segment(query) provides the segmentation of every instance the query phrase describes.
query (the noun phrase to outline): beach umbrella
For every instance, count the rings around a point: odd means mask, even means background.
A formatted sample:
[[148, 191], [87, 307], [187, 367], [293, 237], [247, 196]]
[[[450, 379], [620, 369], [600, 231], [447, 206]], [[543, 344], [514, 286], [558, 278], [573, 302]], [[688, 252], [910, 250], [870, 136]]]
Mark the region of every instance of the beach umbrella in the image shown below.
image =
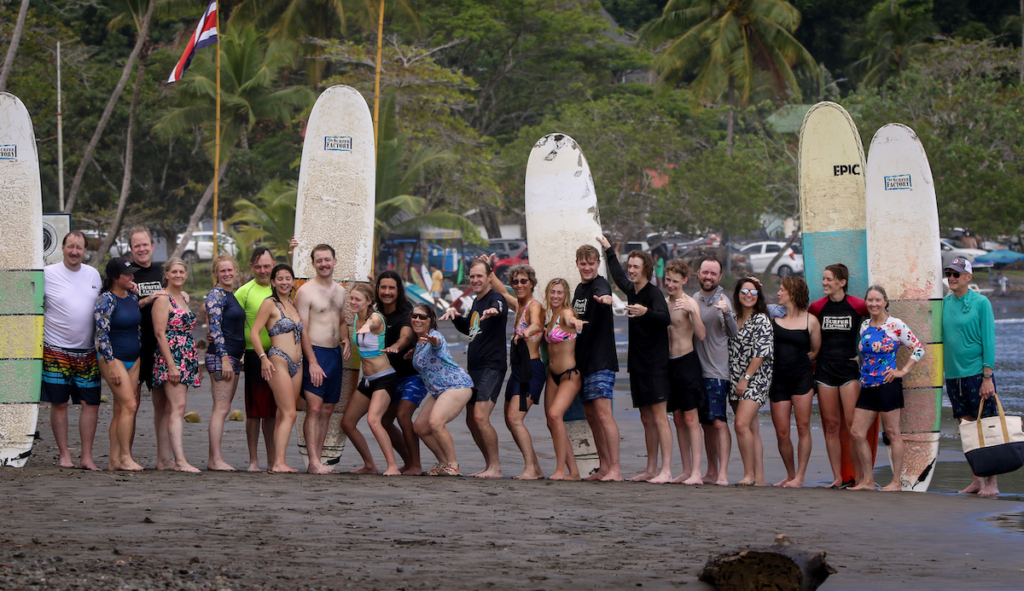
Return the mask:
[[975, 262], [980, 263], [1003, 264], [1013, 263], [1019, 261], [1024, 260], [1024, 254], [1009, 250], [1004, 249], [1000, 249], [975, 257]]

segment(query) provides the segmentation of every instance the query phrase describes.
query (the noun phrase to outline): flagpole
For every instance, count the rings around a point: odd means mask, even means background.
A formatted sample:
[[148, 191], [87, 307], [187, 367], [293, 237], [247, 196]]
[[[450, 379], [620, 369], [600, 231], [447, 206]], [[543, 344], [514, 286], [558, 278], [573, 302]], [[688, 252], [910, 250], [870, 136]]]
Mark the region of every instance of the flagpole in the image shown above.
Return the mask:
[[219, 163], [221, 140], [221, 42], [221, 34], [219, 26], [219, 2], [215, 11], [217, 31], [216, 66], [216, 91], [215, 156], [213, 206], [213, 258], [218, 257], [218, 223]]
[[64, 212], [64, 187], [63, 150], [62, 127], [61, 83], [61, 43], [58, 39], [56, 46], [57, 66], [57, 132], [58, 154], [58, 185], [59, 211]]
[[378, 128], [379, 108], [380, 82], [382, 51], [382, 35], [383, 31], [385, 0], [381, 0], [379, 12], [378, 34], [375, 85], [374, 106], [374, 113], [373, 122], [374, 126], [375, 154], [376, 156], [376, 145], [378, 141]]

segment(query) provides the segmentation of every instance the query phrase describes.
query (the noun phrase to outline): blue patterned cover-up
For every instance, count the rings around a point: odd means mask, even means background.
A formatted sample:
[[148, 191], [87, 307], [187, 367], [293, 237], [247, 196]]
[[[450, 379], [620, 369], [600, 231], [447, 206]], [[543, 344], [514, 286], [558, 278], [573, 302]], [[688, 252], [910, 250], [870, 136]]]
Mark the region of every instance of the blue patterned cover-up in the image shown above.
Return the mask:
[[473, 387], [473, 381], [465, 370], [454, 361], [450, 353], [448, 345], [443, 335], [436, 330], [431, 330], [429, 335], [440, 339], [440, 343], [436, 347], [427, 342], [420, 341], [416, 346], [413, 360], [413, 364], [423, 380], [429, 393], [436, 398], [445, 391]]

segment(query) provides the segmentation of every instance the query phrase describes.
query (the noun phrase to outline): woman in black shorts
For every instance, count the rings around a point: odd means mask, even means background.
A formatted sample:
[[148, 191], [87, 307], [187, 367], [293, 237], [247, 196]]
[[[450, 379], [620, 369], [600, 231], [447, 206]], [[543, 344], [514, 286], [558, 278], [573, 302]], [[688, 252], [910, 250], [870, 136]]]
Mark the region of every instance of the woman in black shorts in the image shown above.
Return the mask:
[[[901, 320], [888, 314], [888, 297], [883, 287], [875, 285], [868, 288], [864, 298], [871, 317], [861, 324], [859, 345], [862, 356], [860, 384], [861, 389], [854, 416], [851, 431], [860, 463], [864, 466], [863, 474], [852, 490], [874, 490], [871, 444], [865, 435], [881, 413], [886, 435], [890, 441], [893, 475], [893, 481], [880, 490], [887, 491], [902, 491], [902, 465], [904, 448], [900, 428], [900, 417], [904, 402], [901, 380], [925, 354], [925, 349], [907, 325]], [[913, 351], [901, 370], [896, 361], [897, 351], [902, 344]]]
[[[859, 298], [847, 295], [849, 276], [848, 268], [843, 264], [837, 263], [826, 267], [822, 277], [822, 286], [826, 296], [812, 303], [808, 311], [819, 319], [821, 331], [821, 345], [817, 359], [815, 378], [818, 388], [819, 411], [824, 421], [827, 454], [833, 471], [834, 480], [828, 488], [838, 488], [855, 482], [843, 483], [842, 478], [842, 448], [840, 440], [840, 421], [845, 419], [846, 427], [851, 427], [855, 407], [860, 391], [860, 366], [857, 355], [859, 327], [863, 318], [868, 316], [864, 301]], [[853, 460], [855, 471], [859, 481], [860, 469], [859, 462], [854, 454]]]
[[[769, 397], [772, 418], [777, 438], [779, 451], [785, 465], [787, 477], [774, 485], [799, 489], [803, 484], [812, 447], [810, 420], [813, 402], [814, 384], [812, 361], [817, 357], [821, 342], [820, 325], [816, 317], [808, 313], [809, 293], [806, 282], [801, 277], [787, 277], [782, 280], [778, 295], [780, 305], [786, 309], [786, 315], [772, 320], [774, 336], [774, 356], [773, 377]], [[790, 437], [790, 414], [795, 414], [798, 434], [797, 461], [794, 467], [794, 450]]]

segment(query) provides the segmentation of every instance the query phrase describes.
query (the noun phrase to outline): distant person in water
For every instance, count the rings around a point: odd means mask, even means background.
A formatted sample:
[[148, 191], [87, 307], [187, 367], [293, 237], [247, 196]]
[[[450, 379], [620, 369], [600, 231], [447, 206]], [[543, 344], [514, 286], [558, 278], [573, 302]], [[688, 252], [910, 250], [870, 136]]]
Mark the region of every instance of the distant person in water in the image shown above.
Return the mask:
[[[952, 292], [944, 297], [942, 318], [944, 374], [947, 393], [956, 419], [976, 419], [996, 415], [996, 410], [993, 395], [997, 393], [994, 377], [995, 343], [995, 324], [991, 303], [987, 298], [969, 289], [973, 269], [970, 261], [957, 257], [943, 271]], [[971, 485], [958, 492], [986, 496], [999, 495], [996, 476], [980, 477], [974, 475]], [[976, 416], [984, 400], [981, 416]]]

